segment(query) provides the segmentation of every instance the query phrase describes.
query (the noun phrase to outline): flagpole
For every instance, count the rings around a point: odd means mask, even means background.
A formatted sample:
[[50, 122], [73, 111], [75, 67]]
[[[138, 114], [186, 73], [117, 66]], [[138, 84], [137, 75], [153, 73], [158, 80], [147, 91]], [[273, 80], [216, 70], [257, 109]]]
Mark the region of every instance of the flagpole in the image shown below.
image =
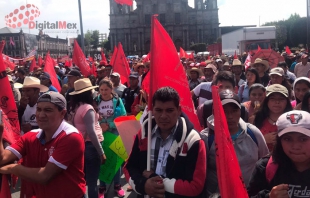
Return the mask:
[[81, 3], [80, 0], [78, 0], [79, 14], [80, 23], [81, 35], [81, 47], [84, 54], [85, 56], [84, 41], [83, 26], [82, 17], [81, 7]]

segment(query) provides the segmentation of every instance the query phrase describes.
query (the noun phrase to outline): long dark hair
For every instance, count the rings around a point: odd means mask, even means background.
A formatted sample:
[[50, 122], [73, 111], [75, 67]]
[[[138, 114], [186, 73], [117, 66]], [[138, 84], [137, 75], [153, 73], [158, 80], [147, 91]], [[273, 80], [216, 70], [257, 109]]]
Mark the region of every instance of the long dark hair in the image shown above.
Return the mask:
[[[270, 108], [269, 110], [268, 105], [269, 99], [272, 94], [269, 95], [269, 96], [265, 98], [259, 110], [254, 114], [255, 116], [254, 122], [253, 123], [256, 127], [260, 129], [262, 126], [265, 119], [269, 117], [270, 113]], [[293, 110], [292, 106], [291, 105], [290, 99], [287, 97], [286, 96], [287, 103], [285, 108], [283, 112], [284, 113]]]
[[310, 113], [309, 105], [310, 91], [307, 91], [305, 95], [304, 96], [303, 100], [302, 101], [301, 110], [306, 111]]
[[82, 104], [88, 104], [94, 106], [94, 101], [92, 95], [92, 90], [87, 90], [89, 91], [86, 91], [76, 95], [72, 95], [70, 98], [70, 107], [68, 111], [68, 113], [73, 112], [71, 113], [75, 113], [76, 109]]
[[292, 86], [287, 79], [283, 76], [283, 80], [281, 84], [282, 85], [287, 88], [289, 97], [291, 100], [292, 96]]
[[291, 160], [285, 153], [282, 146], [281, 141], [282, 137], [277, 137], [276, 142], [274, 146], [273, 150], [271, 154], [274, 162], [280, 165], [289, 169], [294, 166]]
[[[310, 85], [309, 81], [308, 81], [304, 79], [300, 79], [300, 81], [297, 77], [297, 82], [295, 79], [295, 83], [293, 85], [293, 90], [295, 88], [297, 84], [305, 83], [310, 89]], [[296, 102], [296, 104], [298, 104], [302, 101], [296, 97], [295, 96]]]
[[248, 68], [245, 73], [245, 75], [249, 72], [253, 73], [255, 76], [255, 80], [254, 84], [257, 83], [261, 83], [260, 80], [259, 74], [258, 73], [256, 69], [252, 68]]

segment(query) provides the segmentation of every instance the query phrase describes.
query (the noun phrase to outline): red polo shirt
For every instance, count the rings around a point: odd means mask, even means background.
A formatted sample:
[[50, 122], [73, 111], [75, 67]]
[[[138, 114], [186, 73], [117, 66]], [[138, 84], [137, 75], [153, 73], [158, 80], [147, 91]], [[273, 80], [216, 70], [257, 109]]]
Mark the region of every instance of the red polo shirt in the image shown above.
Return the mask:
[[86, 188], [85, 187], [86, 184], [84, 178], [84, 153], [85, 147], [83, 138], [76, 128], [69, 124], [63, 121], [53, 136], [51, 141], [47, 142], [44, 141], [44, 134], [41, 129], [34, 130], [24, 135], [14, 144], [6, 148], [15, 154], [19, 158], [23, 158], [24, 162], [23, 164], [27, 167], [34, 168], [44, 167], [49, 162], [53, 163], [64, 170], [46, 185], [39, 184], [31, 182], [25, 182], [24, 184], [26, 197], [31, 197], [32, 195], [38, 198], [70, 197], [75, 198], [81, 198], [85, 193]]

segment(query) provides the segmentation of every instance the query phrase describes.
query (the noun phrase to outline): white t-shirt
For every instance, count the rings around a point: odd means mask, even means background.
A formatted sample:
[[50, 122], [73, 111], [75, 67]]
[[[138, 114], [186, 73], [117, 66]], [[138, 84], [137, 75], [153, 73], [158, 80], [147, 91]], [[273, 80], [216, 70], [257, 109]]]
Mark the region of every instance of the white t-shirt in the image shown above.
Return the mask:
[[199, 97], [199, 105], [203, 104], [205, 101], [213, 99], [212, 98], [212, 82], [204, 82], [202, 83], [201, 83], [195, 87], [192, 91], [194, 92], [195, 96]]
[[102, 100], [98, 106], [98, 110], [100, 117], [106, 119], [111, 116], [113, 116], [114, 112], [113, 105], [113, 101], [112, 99], [108, 101], [104, 101]]
[[32, 107], [31, 107], [28, 105], [27, 105], [23, 115], [22, 118], [22, 124], [26, 124], [28, 123], [32, 126], [33, 126], [37, 127], [38, 125], [36, 119], [36, 114], [37, 104], [36, 104]]

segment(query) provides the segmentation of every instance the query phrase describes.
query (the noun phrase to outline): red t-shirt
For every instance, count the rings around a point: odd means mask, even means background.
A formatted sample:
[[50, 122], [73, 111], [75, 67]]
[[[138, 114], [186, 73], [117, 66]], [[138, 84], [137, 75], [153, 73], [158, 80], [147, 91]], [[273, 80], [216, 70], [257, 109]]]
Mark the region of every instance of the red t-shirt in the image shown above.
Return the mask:
[[46, 144], [41, 143], [44, 138], [40, 138], [42, 134], [42, 130], [40, 129], [29, 132], [24, 135], [14, 144], [6, 148], [15, 154], [19, 158], [24, 158], [24, 165], [27, 167], [34, 168], [45, 167], [48, 161], [55, 164], [64, 170], [54, 178], [46, 185], [39, 184], [31, 182], [27, 182], [22, 186], [26, 186], [25, 193], [27, 198], [32, 196], [32, 195], [38, 198], [49, 198], [62, 197], [66, 198], [68, 197], [81, 198], [85, 194], [86, 188], [86, 184], [84, 178], [84, 153], [85, 147], [83, 138], [76, 128], [69, 124], [63, 121], [56, 132], [53, 136], [51, 141], [44, 143]]
[[[277, 126], [272, 124], [268, 121], [268, 117], [267, 119], [265, 119], [261, 128], [260, 127], [260, 131], [261, 131], [263, 135], [265, 135], [272, 132], [277, 132]], [[273, 150], [273, 146], [275, 145], [268, 143], [270, 144], [267, 144], [268, 147], [270, 152]]]

